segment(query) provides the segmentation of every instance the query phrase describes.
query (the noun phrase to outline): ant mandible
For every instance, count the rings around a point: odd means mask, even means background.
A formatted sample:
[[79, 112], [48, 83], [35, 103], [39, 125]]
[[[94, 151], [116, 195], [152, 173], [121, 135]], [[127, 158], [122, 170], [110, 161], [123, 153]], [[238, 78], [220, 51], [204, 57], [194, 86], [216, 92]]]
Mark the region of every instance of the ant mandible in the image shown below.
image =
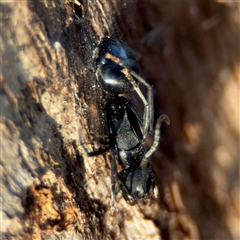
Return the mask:
[[[110, 94], [110, 99], [106, 104], [104, 111], [104, 131], [107, 138], [108, 144], [112, 150], [111, 165], [111, 206], [114, 207], [116, 192], [121, 191], [123, 196], [128, 203], [132, 204], [136, 204], [151, 196], [155, 185], [153, 172], [149, 163], [148, 159], [157, 148], [160, 140], [160, 129], [163, 119], [168, 125], [170, 122], [168, 116], [164, 114], [159, 117], [156, 123], [154, 134], [154, 140], [151, 148], [146, 152], [143, 143], [148, 133], [153, 134], [153, 100], [152, 87], [139, 75], [140, 71], [140, 67], [137, 61], [133, 50], [122, 41], [106, 37], [101, 42], [96, 50], [96, 74], [97, 78], [102, 85], [104, 90]], [[135, 105], [123, 96], [123, 95], [135, 90], [145, 106], [143, 115]], [[148, 92], [147, 99], [143, 95], [139, 87], [140, 82], [147, 88]], [[118, 174], [116, 170], [116, 155], [119, 163], [124, 168]]]

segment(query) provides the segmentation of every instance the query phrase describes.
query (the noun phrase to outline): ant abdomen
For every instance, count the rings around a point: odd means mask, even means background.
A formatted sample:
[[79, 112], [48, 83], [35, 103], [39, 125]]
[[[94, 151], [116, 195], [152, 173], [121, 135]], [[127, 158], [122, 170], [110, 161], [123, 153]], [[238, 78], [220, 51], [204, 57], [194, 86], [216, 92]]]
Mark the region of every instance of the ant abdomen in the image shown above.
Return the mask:
[[[120, 66], [119, 64], [115, 62], [110, 59], [106, 58], [106, 54], [109, 53], [113, 56], [119, 59], [129, 68], [133, 71], [138, 74], [140, 71], [140, 67], [138, 62], [135, 57], [133, 50], [129, 47], [122, 41], [106, 37], [102, 41], [98, 47], [98, 57], [96, 62], [97, 64], [97, 76], [99, 80], [102, 84], [104, 89], [114, 94], [120, 94], [127, 93], [134, 90], [133, 86], [130, 82], [124, 71], [124, 67]], [[138, 80], [134, 79], [136, 82]]]

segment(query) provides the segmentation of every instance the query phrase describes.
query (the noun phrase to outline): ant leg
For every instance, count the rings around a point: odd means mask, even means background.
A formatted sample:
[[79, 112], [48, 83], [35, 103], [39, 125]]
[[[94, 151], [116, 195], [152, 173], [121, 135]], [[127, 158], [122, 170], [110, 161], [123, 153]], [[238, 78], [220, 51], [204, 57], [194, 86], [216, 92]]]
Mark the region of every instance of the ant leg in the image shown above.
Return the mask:
[[115, 161], [116, 154], [115, 150], [112, 150], [111, 159], [111, 209], [114, 209], [114, 205], [116, 196], [116, 185], [115, 187], [116, 183], [116, 159]]
[[154, 152], [157, 148], [159, 144], [160, 141], [161, 127], [162, 122], [165, 121], [168, 125], [170, 124], [170, 120], [168, 116], [164, 114], [162, 114], [157, 120], [156, 127], [155, 125], [154, 141], [152, 147], [146, 152], [145, 157], [142, 161], [140, 165], [140, 166], [142, 170], [142, 176], [144, 187], [144, 191], [147, 191], [147, 181], [149, 172], [148, 167], [149, 162], [147, 160]]
[[145, 157], [140, 165], [142, 173], [142, 182], [143, 184], [144, 192], [147, 192], [147, 184], [148, 174], [147, 165], [148, 163], [146, 158]]
[[108, 103], [107, 103], [104, 108], [103, 112], [103, 116], [104, 130], [104, 141], [106, 141], [109, 145], [111, 136], [110, 133], [110, 124], [109, 119], [111, 119], [109, 115], [109, 111], [110, 107]]
[[112, 149], [111, 152], [111, 209], [114, 210], [114, 206], [116, 194], [116, 176], [117, 172], [116, 165], [116, 161], [117, 149], [118, 151], [115, 141], [116, 140], [111, 138], [114, 137], [110, 134], [111, 122], [109, 122], [109, 118], [110, 120], [111, 118], [109, 111], [110, 107], [111, 109], [109, 102], [108, 102], [105, 107], [103, 113], [104, 126], [104, 130], [105, 138], [107, 137], [108, 142], [109, 140], [109, 145], [110, 145]]
[[[153, 97], [152, 86], [145, 80], [139, 75], [130, 69], [128, 68], [129, 73], [134, 77], [146, 87], [147, 87], [148, 93], [148, 97], [146, 105], [145, 103], [146, 112], [145, 123], [143, 123], [144, 129], [144, 133], [146, 137], [147, 132], [145, 131], [149, 131], [151, 134], [153, 131], [153, 108], [154, 110]], [[137, 85], [136, 91], [144, 103], [143, 98], [146, 100], [139, 88]], [[138, 87], [139, 91], [137, 89]]]
[[142, 142], [143, 140], [143, 135], [142, 131], [140, 127], [141, 126], [143, 125], [143, 116], [142, 114], [137, 108], [134, 104], [129, 101], [128, 101], [126, 105], [127, 109], [127, 113], [130, 125], [132, 126], [132, 129], [135, 133], [138, 138], [139, 142]]
[[[150, 84], [148, 83], [141, 77], [135, 72], [128, 67], [118, 58], [109, 53], [108, 53], [104, 56], [107, 58], [118, 64], [124, 68], [122, 71], [128, 78], [131, 84], [133, 85], [134, 89], [137, 93], [143, 102], [145, 110], [144, 112], [143, 119], [143, 139], [145, 139], [148, 132], [152, 133], [153, 127], [153, 99], [152, 88]], [[145, 86], [147, 87], [148, 91], [148, 100], [146, 100], [146, 99], [142, 93], [138, 85], [131, 76], [135, 77], [140, 82]]]
[[96, 150], [89, 152], [84, 143], [82, 139], [82, 136], [79, 130], [79, 142], [82, 147], [88, 156], [88, 157], [92, 157], [97, 156], [104, 153], [110, 149], [111, 147], [112, 146], [108, 143], [104, 144], [107, 145], [106, 148], [102, 148], [98, 150]]
[[168, 116], [164, 114], [163, 114], [158, 118], [155, 128], [154, 139], [152, 147], [149, 149], [145, 155], [146, 158], [149, 158], [157, 148], [159, 144], [160, 140], [160, 136], [161, 130], [160, 130], [162, 122], [163, 122], [163, 119], [168, 125], [170, 124], [170, 120]]
[[132, 102], [128, 101], [127, 104], [126, 104], [136, 117], [138, 122], [142, 125], [143, 125], [143, 115], [139, 110]]

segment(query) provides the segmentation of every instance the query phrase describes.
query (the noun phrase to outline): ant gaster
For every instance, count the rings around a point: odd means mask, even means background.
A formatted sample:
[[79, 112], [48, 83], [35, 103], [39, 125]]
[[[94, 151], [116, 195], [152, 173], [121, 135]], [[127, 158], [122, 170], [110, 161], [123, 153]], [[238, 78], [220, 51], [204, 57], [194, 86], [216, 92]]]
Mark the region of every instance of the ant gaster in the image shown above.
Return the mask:
[[[156, 149], [160, 140], [160, 128], [163, 120], [169, 124], [170, 122], [169, 117], [163, 114], [159, 117], [157, 121], [154, 133], [154, 141], [152, 147], [146, 152], [143, 143], [148, 133], [153, 134], [153, 100], [152, 87], [144, 79], [139, 76], [140, 70], [139, 64], [132, 49], [122, 41], [106, 37], [102, 41], [97, 48], [96, 53], [96, 75], [105, 90], [110, 94], [111, 98], [106, 104], [104, 111], [104, 130], [108, 143], [112, 150], [111, 167], [112, 198], [111, 205], [113, 208], [116, 194], [120, 190], [126, 201], [131, 204], [136, 204], [151, 196], [155, 185], [153, 172], [149, 163], [148, 159]], [[123, 95], [135, 90], [144, 105], [144, 115], [139, 111], [135, 105], [123, 96]], [[140, 82], [147, 88], [148, 92], [147, 99], [143, 95], [139, 87]], [[116, 156], [119, 164], [124, 168], [118, 174], [116, 170]]]

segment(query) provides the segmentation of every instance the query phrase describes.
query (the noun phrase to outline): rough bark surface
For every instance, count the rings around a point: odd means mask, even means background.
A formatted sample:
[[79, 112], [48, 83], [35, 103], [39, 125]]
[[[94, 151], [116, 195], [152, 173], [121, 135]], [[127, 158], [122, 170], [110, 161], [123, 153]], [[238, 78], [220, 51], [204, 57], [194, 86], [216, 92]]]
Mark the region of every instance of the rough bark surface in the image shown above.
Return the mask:
[[[195, 2], [134, 1], [97, 0], [91, 1], [46, 0], [42, 1], [30, 0], [29, 1], [1, 2], [1, 65], [2, 71], [0, 80], [1, 108], [1, 147], [0, 151], [1, 175], [1, 229], [2, 239], [183, 239], [239, 239], [239, 178], [238, 174], [239, 160], [239, 64], [240, 60], [239, 37], [239, 3], [214, 1]], [[136, 52], [142, 67], [142, 76], [154, 86], [155, 96], [155, 118], [162, 113], [166, 113], [171, 119], [171, 125], [163, 127], [161, 145], [151, 160], [159, 192], [159, 199], [150, 205], [144, 204], [133, 206], [128, 205], [119, 192], [115, 206], [115, 212], [110, 211], [110, 157], [108, 153], [90, 158], [86, 154], [82, 144], [90, 151], [98, 149], [103, 130], [102, 123], [102, 110], [107, 98], [96, 79], [93, 53], [102, 36], [109, 36], [122, 39], [130, 45]], [[132, 100], [141, 107], [141, 103], [133, 93]]]

